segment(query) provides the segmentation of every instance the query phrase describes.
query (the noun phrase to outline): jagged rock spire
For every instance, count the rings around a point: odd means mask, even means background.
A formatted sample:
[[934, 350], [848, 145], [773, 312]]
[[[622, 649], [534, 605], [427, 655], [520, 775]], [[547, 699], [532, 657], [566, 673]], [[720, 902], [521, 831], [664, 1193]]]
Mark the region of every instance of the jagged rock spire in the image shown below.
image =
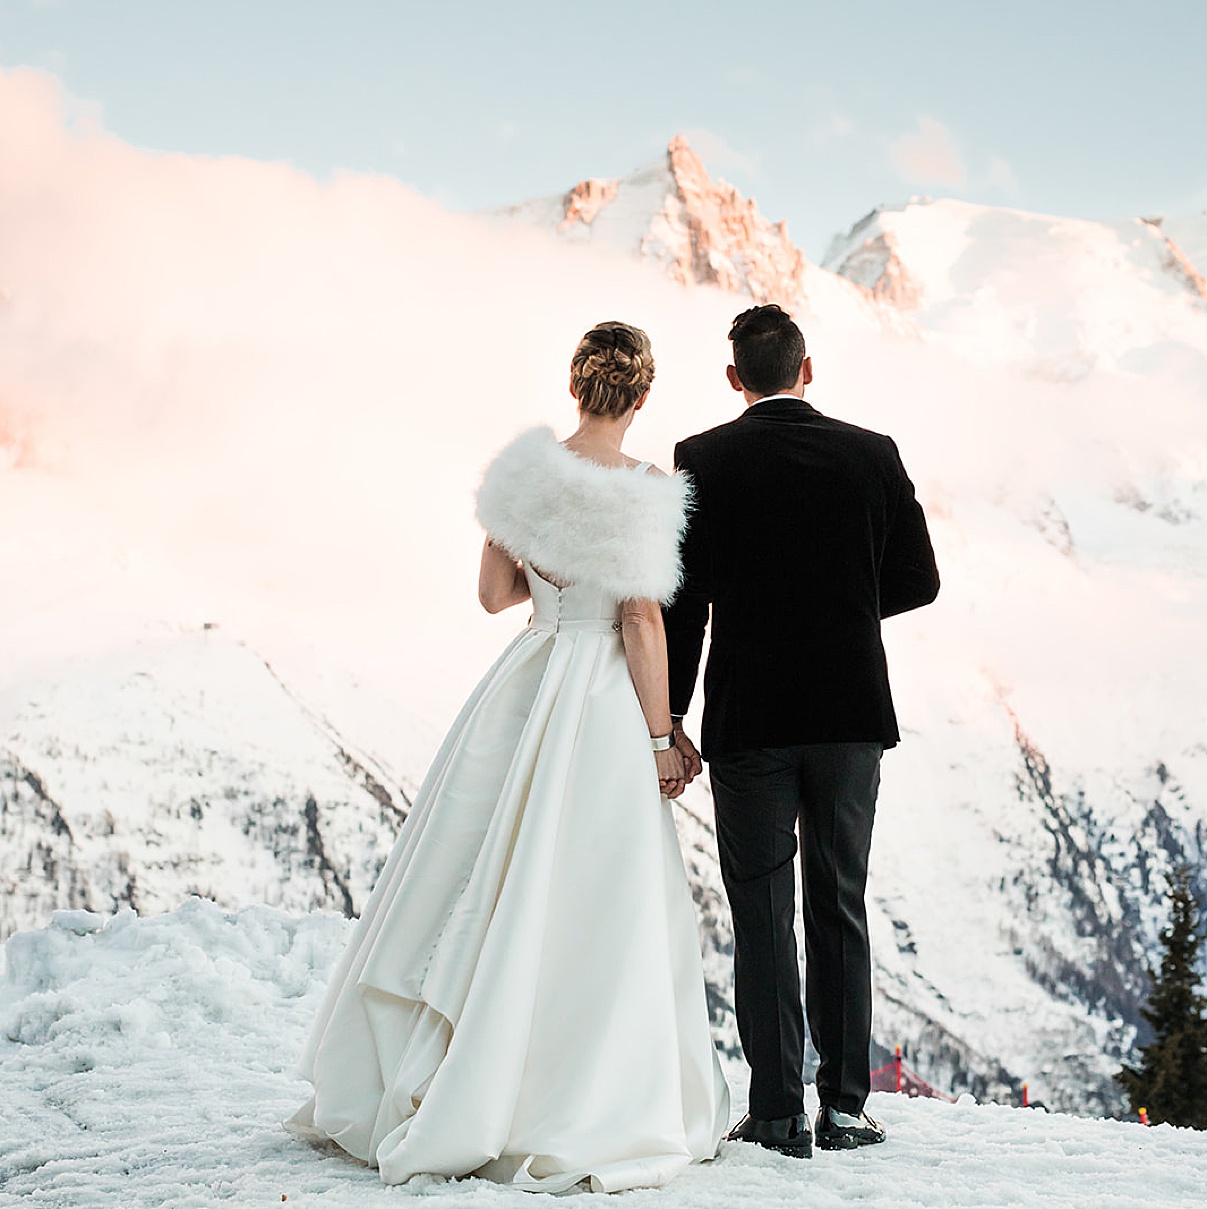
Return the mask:
[[758, 303], [776, 301], [790, 306], [803, 298], [804, 255], [789, 239], [786, 222], [771, 223], [761, 215], [754, 199], [745, 199], [735, 187], [722, 180], [713, 181], [684, 136], [678, 134], [667, 146], [667, 169], [674, 187], [641, 243], [641, 254], [664, 264], [673, 278], [687, 284], [711, 284], [733, 293], [745, 293]]
[[500, 212], [499, 216], [552, 226], [564, 239], [623, 250], [661, 265], [671, 278], [686, 286], [709, 285], [762, 302], [775, 301], [791, 308], [804, 300], [805, 256], [790, 240], [785, 222], [772, 223], [762, 216], [754, 199], [745, 199], [735, 187], [711, 176], [684, 136], [678, 134], [669, 142], [665, 155], [624, 177], [584, 179], [559, 197], [527, 202]]

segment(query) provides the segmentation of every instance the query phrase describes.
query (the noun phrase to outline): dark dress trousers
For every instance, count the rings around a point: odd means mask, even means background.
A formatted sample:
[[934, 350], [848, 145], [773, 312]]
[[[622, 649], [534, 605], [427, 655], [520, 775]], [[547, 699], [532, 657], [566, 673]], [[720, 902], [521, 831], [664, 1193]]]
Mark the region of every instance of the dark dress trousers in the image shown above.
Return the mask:
[[802, 1112], [803, 1028], [794, 922], [793, 859], [800, 833], [807, 974], [806, 1005], [810, 1033], [821, 1060], [816, 1081], [822, 1104], [858, 1114], [868, 1094], [871, 988], [864, 894], [881, 752], [899, 740], [880, 631], [881, 619], [930, 603], [940, 584], [926, 524], [894, 442], [889, 438], [825, 416], [797, 397], [779, 396], [756, 402], [735, 420], [679, 443], [674, 461], [692, 480], [695, 499], [683, 545], [684, 587], [665, 612], [672, 714], [686, 714], [693, 693], [707, 624], [712, 617], [700, 748], [710, 764], [722, 874], [731, 904], [735, 933], [735, 1005], [743, 1048], [751, 1069], [750, 1113], [767, 1120]]

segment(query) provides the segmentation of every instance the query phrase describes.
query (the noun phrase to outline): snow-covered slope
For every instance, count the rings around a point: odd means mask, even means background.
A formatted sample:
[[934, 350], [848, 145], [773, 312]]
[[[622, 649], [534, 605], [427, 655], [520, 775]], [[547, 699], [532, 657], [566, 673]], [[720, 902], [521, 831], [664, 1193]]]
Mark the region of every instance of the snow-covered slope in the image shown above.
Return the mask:
[[407, 795], [373, 759], [353, 747], [287, 689], [263, 660], [215, 626], [196, 632], [151, 634], [133, 646], [62, 659], [45, 671], [12, 706], [0, 751], [0, 937], [63, 906], [112, 911], [124, 904], [146, 913], [168, 910], [192, 893], [241, 902], [263, 902], [300, 911], [323, 905], [353, 915], [364, 902], [406, 813]]
[[[11, 937], [0, 955], [0, 1201], [37, 1209], [294, 1204], [315, 1203], [345, 1209], [412, 1196], [459, 1205], [530, 1207], [533, 1196], [475, 1180], [418, 1179], [391, 1194], [374, 1172], [331, 1147], [311, 1148], [278, 1125], [306, 1098], [308, 1087], [294, 1074], [298, 1054], [349, 924], [328, 914], [293, 916], [261, 907], [230, 913], [195, 899], [169, 915], [142, 920], [127, 909], [108, 919], [66, 912], [51, 926]], [[724, 1143], [717, 1161], [693, 1167], [665, 1189], [626, 1193], [625, 1205], [680, 1209], [732, 1209], [734, 1205], [842, 1207], [854, 1199], [871, 1209], [917, 1204], [949, 1209], [1045, 1204], [1071, 1209], [1142, 1205], [1198, 1209], [1207, 1177], [1207, 1138], [1192, 1131], [1077, 1118], [965, 1101], [955, 1104], [878, 1093], [869, 1107], [889, 1127], [889, 1143], [857, 1155], [819, 1153], [807, 1164], [744, 1144]], [[729, 1064], [735, 1120], [745, 1107], [744, 1069]]]
[[[0, 939], [64, 908], [108, 912], [129, 906], [146, 915], [169, 910], [193, 894], [232, 906], [262, 902], [294, 911], [325, 907], [351, 917], [359, 913], [400, 829], [424, 769], [395, 738], [389, 752], [413, 766], [400, 776], [337, 732], [323, 712], [285, 684], [263, 659], [213, 625], [194, 632], [161, 627], [116, 650], [59, 659], [14, 695], [0, 756]], [[711, 1010], [720, 1043], [735, 1052], [737, 1039], [731, 1001], [731, 932], [720, 880], [711, 821], [698, 802], [681, 807], [677, 816], [700, 919]], [[407, 720], [397, 715], [391, 719], [397, 737]], [[348, 709], [346, 686], [334, 703]]]
[[1201, 276], [1207, 276], [1207, 212], [1194, 215], [1169, 217], [1159, 220], [1160, 229], [1183, 251]]
[[1033, 372], [1062, 380], [1080, 378], [1096, 367], [1143, 373], [1154, 346], [1184, 345], [1205, 354], [1202, 317], [1207, 313], [1207, 284], [1183, 251], [1155, 224], [1139, 220], [1099, 224], [939, 199], [872, 211], [830, 245], [824, 265], [910, 314], [922, 328], [963, 355], [981, 359], [1007, 359], [1026, 363]]

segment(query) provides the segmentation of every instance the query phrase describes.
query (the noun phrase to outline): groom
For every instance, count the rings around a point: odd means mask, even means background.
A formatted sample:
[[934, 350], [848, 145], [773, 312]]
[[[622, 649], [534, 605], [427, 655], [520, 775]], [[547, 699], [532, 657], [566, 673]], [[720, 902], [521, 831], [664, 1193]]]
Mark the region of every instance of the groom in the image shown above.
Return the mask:
[[805, 1010], [818, 1057], [816, 1142], [822, 1149], [844, 1149], [884, 1141], [884, 1129], [863, 1111], [870, 1087], [871, 976], [864, 894], [882, 751], [899, 741], [880, 630], [880, 620], [933, 601], [940, 583], [924, 517], [892, 439], [822, 415], [803, 399], [813, 373], [801, 331], [777, 305], [748, 309], [733, 322], [729, 382], [748, 404], [743, 416], [678, 444], [674, 460], [694, 484], [694, 506], [683, 546], [684, 586], [665, 614], [670, 674], [670, 705], [690, 774], [700, 770], [700, 757], [680, 726], [693, 694], [710, 607], [712, 630], [707, 664], [701, 749], [710, 766], [721, 870], [734, 918], [735, 1009], [743, 1050], [751, 1069], [749, 1113], [729, 1135], [803, 1158], [812, 1156], [812, 1140], [803, 1102], [804, 1029], [794, 928], [794, 855], [800, 838], [806, 965]]

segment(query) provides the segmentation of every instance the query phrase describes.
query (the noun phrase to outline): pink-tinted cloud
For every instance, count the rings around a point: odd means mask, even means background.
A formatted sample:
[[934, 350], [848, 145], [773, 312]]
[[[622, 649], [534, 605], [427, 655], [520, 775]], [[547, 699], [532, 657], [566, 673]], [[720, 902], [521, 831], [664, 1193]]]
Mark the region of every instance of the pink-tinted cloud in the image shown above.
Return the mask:
[[[281, 164], [144, 152], [77, 118], [78, 106], [47, 73], [25, 70], [0, 74], [0, 476], [6, 462], [51, 472], [72, 485], [85, 508], [109, 516], [126, 543], [181, 569], [204, 595], [217, 587], [271, 600], [298, 616], [336, 610], [349, 630], [347, 609], [417, 617], [423, 600], [447, 590], [446, 572], [460, 573], [451, 608], [435, 610], [428, 623], [454, 629], [471, 615], [478, 534], [471, 508], [478, 468], [518, 428], [537, 421], [572, 428], [575, 411], [567, 390], [569, 358], [580, 333], [602, 318], [621, 317], [648, 327], [660, 360], [659, 382], [630, 443], [638, 453], [667, 462], [673, 440], [697, 422], [707, 371], [698, 330], [674, 320], [683, 294], [651, 268], [556, 244], [552, 237], [453, 215], [389, 177], [344, 175], [327, 185]], [[719, 381], [733, 301], [717, 294], [696, 316], [714, 340]], [[18, 520], [0, 524], [0, 545]]]
[[[38, 571], [0, 594], [0, 645], [11, 651], [12, 617], [66, 601], [85, 619], [105, 567], [154, 568], [120, 573], [157, 616], [172, 592], [220, 620], [253, 614], [373, 669], [405, 685], [437, 717], [454, 706], [521, 617], [483, 618], [474, 598], [479, 537], [471, 502], [480, 466], [517, 428], [544, 421], [567, 433], [577, 419], [567, 389], [569, 354], [582, 331], [601, 318], [622, 317], [646, 326], [654, 342], [659, 377], [626, 447], [667, 463], [674, 440], [731, 417], [740, 405], [724, 382], [729, 321], [744, 301], [712, 290], [682, 291], [648, 267], [557, 244], [549, 237], [452, 215], [391, 178], [346, 175], [327, 185], [282, 165], [142, 152], [84, 121], [52, 76], [24, 70], [0, 75], [0, 445], [28, 469], [0, 471], [0, 547], [9, 573], [36, 546]], [[1167, 432], [1201, 432], [1176, 415], [1202, 416], [1201, 398], [1170, 380], [1100, 374], [1078, 388], [1044, 382], [1003, 364], [973, 365], [933, 342], [903, 341], [881, 329], [869, 309], [815, 276], [807, 325], [821, 409], [896, 436], [934, 518], [945, 564], [943, 659], [973, 668], [983, 662], [1037, 694], [1075, 658], [1086, 712], [1102, 701], [1098, 733], [1108, 734], [1111, 693], [1096, 676], [1101, 664], [1119, 684], [1161, 664], [1156, 651], [1099, 653], [1154, 606], [1150, 588], [1107, 583], [1092, 617], [1083, 607], [1102, 574], [1077, 595], [1084, 571], [1014, 519], [1055, 484], [1084, 500], [1108, 499], [1114, 477], [1152, 477], [1169, 451]], [[1179, 604], [1158, 619], [1179, 659], [1201, 614]], [[947, 689], [935, 678], [914, 684], [945, 717]], [[1137, 429], [1137, 406], [1154, 419]]]
[[918, 119], [918, 130], [903, 134], [891, 144], [889, 151], [892, 162], [907, 183], [927, 186], [936, 184], [953, 189], [962, 188], [967, 178], [966, 168], [950, 131], [945, 125], [926, 115]]

